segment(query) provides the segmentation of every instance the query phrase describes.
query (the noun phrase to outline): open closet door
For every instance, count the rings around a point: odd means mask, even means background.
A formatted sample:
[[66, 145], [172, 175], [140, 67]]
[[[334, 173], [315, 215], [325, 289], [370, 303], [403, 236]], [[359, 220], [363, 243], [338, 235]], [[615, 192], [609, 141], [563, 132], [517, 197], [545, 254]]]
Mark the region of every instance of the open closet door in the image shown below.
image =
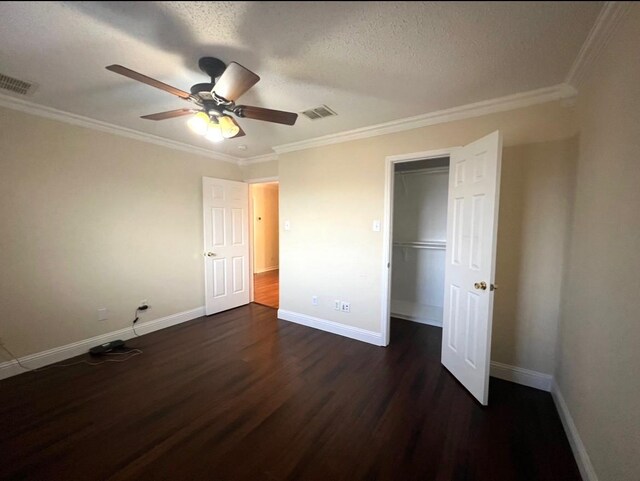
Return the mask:
[[448, 199], [446, 260], [445, 267], [445, 290], [442, 345], [442, 363], [483, 405], [487, 405], [488, 399], [492, 317], [493, 307], [495, 262], [497, 235], [498, 207], [502, 142], [501, 133], [497, 131], [458, 150], [451, 154]]
[[207, 315], [248, 304], [250, 300], [249, 273], [248, 206], [248, 187], [246, 183], [203, 177], [204, 248], [205, 276], [205, 303]]

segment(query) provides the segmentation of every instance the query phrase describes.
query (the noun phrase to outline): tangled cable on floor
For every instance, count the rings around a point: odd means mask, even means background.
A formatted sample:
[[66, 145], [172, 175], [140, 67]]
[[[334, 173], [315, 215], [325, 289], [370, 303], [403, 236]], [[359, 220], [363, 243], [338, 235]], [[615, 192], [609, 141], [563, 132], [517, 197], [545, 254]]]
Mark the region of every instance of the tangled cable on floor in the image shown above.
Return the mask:
[[125, 362], [134, 357], [143, 353], [143, 351], [137, 348], [131, 349], [125, 352], [110, 353], [106, 353], [103, 355], [116, 356], [130, 355], [123, 359], [108, 359], [98, 362], [94, 362], [83, 360], [71, 363], [59, 364], [54, 364], [38, 368], [32, 368], [25, 366], [5, 345], [0, 345], [1, 348], [10, 355], [12, 359], [16, 361], [21, 368], [31, 372], [37, 372], [53, 368], [66, 367], [82, 364], [93, 366], [100, 365], [109, 362]]

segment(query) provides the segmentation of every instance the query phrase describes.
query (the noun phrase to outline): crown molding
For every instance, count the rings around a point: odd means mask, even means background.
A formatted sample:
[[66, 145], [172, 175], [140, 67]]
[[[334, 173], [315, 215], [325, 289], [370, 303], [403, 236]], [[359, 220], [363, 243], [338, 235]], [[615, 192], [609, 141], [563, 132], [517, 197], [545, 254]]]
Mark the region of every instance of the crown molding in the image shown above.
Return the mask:
[[521, 108], [556, 100], [573, 98], [578, 92], [573, 86], [564, 83], [553, 86], [456, 107], [352, 130], [346, 131], [273, 147], [275, 152], [246, 158], [241, 158], [216, 152], [100, 121], [37, 104], [0, 93], [0, 106], [59, 121], [155, 144], [165, 147], [243, 166], [279, 159], [279, 154], [383, 135], [443, 123]]
[[267, 153], [269, 154], [260, 155], [238, 160], [238, 165], [242, 166], [247, 165], [258, 163], [266, 162], [276, 160], [278, 159], [278, 155], [275, 153]]
[[628, 2], [611, 1], [605, 3], [578, 54], [564, 82], [578, 89], [583, 83], [590, 68], [607, 44], [620, 21], [627, 13], [632, 2]]
[[0, 94], [0, 106], [38, 116], [63, 122], [70, 124], [129, 138], [161, 146], [226, 162], [238, 164], [239, 158], [183, 143], [167, 139], [161, 137], [108, 123], [34, 103], [26, 100], [12, 97], [5, 94]]
[[553, 86], [474, 103], [389, 122], [287, 144], [280, 145], [273, 148], [275, 152], [279, 154], [372, 137], [419, 128], [431, 125], [466, 119], [494, 113], [516, 109], [556, 100], [571, 98], [577, 94], [576, 89], [566, 83]]

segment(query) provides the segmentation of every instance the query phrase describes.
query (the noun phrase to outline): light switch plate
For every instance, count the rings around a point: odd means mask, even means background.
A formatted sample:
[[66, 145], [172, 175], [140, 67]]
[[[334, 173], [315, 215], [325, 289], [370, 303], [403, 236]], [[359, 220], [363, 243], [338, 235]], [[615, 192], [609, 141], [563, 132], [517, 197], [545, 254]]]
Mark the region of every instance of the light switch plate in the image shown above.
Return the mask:
[[372, 225], [372, 229], [374, 232], [378, 232], [382, 229], [381, 228], [380, 220], [374, 220]]
[[290, 229], [290, 222], [289, 220], [285, 220], [284, 225], [284, 229], [285, 231], [289, 231]]

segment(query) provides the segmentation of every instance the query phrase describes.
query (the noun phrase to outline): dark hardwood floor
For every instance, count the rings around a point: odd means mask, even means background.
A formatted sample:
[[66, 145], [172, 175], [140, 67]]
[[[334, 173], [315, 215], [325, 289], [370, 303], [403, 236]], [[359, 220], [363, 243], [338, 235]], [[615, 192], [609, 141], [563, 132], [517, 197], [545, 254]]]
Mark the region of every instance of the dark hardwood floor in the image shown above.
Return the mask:
[[577, 469], [550, 394], [492, 378], [489, 408], [482, 408], [439, 363], [440, 329], [394, 319], [391, 345], [385, 349], [276, 319], [276, 310], [253, 304], [213, 316], [202, 318], [128, 341], [145, 352], [125, 363], [111, 363], [93, 367], [82, 365], [25, 374], [0, 381], [0, 479], [60, 480], [252, 480], [440, 480], [580, 480]]
[[254, 275], [254, 302], [274, 308], [279, 308], [279, 270], [273, 270]]

